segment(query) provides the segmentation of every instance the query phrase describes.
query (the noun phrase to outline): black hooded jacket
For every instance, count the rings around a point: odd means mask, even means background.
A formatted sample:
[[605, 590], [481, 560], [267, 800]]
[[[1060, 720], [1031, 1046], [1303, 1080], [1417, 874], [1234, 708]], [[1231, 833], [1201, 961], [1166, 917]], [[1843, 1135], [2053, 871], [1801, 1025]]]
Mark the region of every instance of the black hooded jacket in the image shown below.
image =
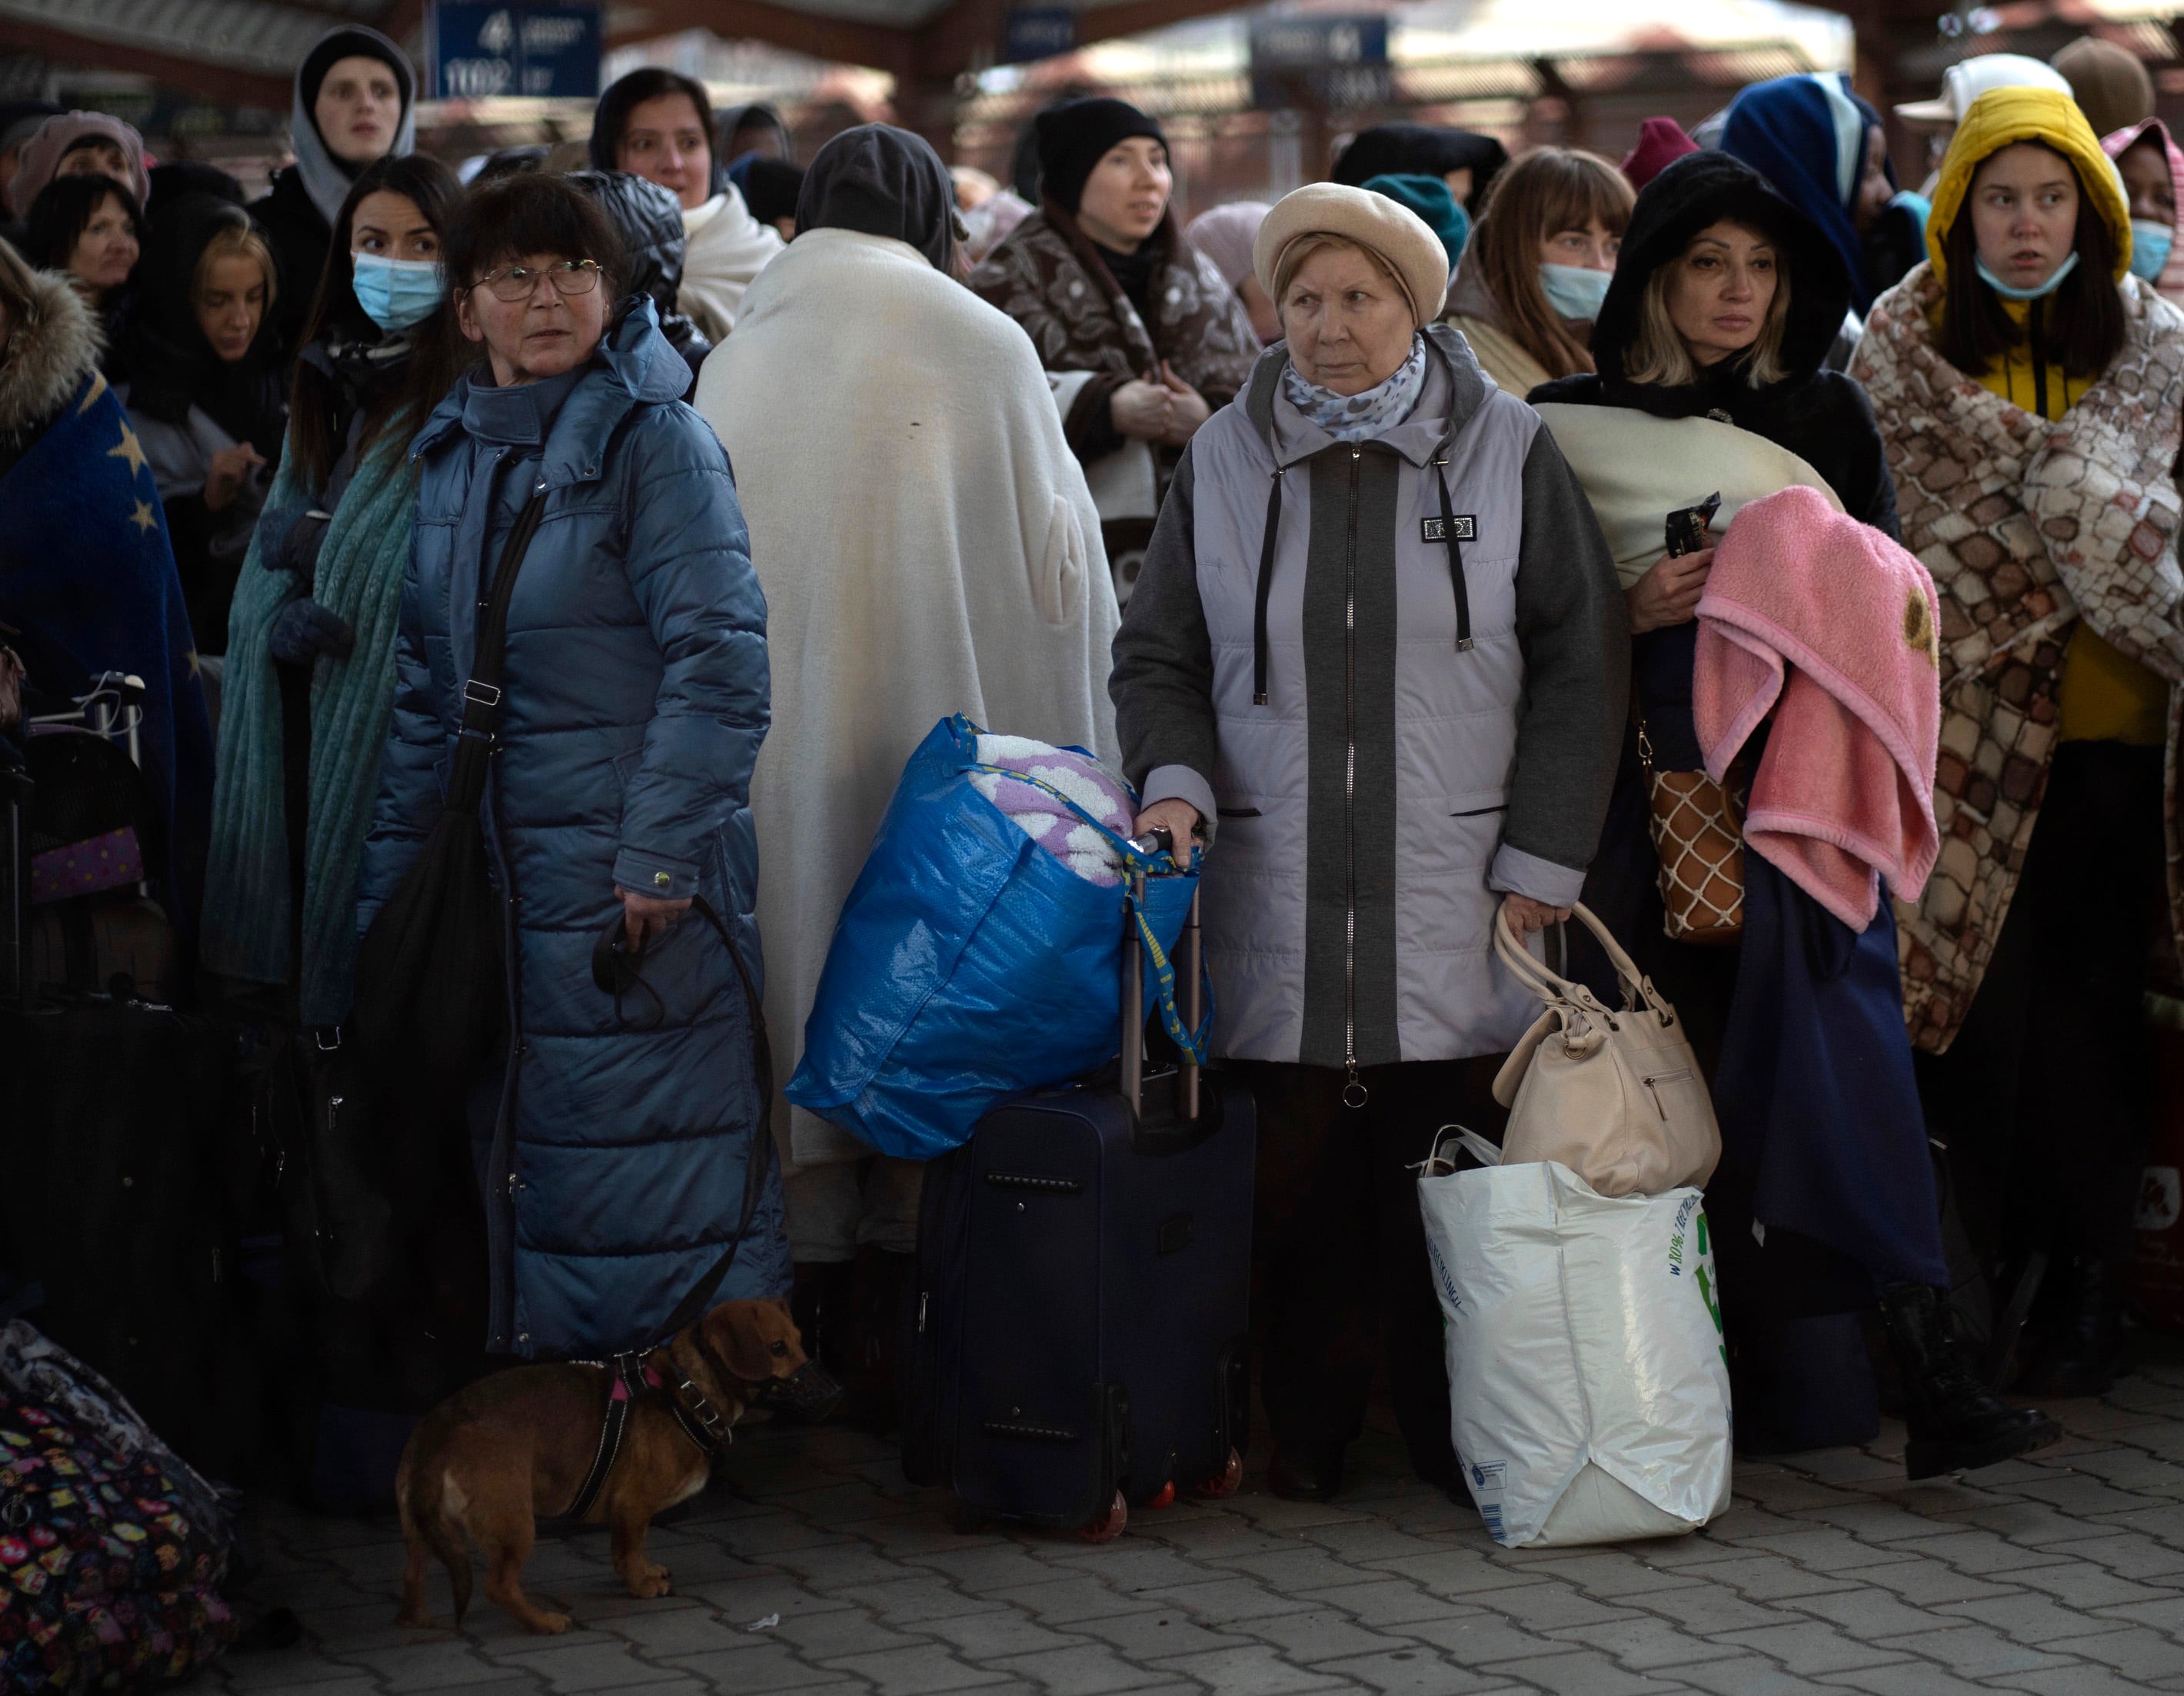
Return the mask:
[[[1614, 277], [1592, 331], [1591, 349], [1598, 371], [1559, 379], [1532, 391], [1531, 402], [1630, 407], [1667, 419], [1709, 414], [1799, 454], [1825, 478], [1849, 514], [1896, 539], [1900, 536], [1893, 486], [1869, 402], [1858, 382], [1822, 367], [1848, 310], [1849, 286], [1841, 257], [1822, 232], [1749, 166], [1724, 153], [1707, 150], [1674, 161], [1640, 194], [1624, 240]], [[1781, 359], [1788, 375], [1762, 388], [1750, 383], [1743, 359], [1726, 360], [1702, 370], [1696, 381], [1681, 388], [1632, 383], [1622, 373], [1637, 331], [1643, 294], [1653, 272], [1677, 258], [1696, 234], [1724, 218], [1758, 228], [1773, 242], [1791, 292]]]
[[[196, 272], [207, 245], [224, 229], [249, 229], [251, 221], [239, 204], [209, 193], [192, 192], [166, 200], [149, 228], [138, 273], [140, 286], [123, 346], [130, 381], [126, 406], [142, 430], [155, 422], [192, 440], [192, 411], [201, 413], [232, 441], [254, 447], [267, 464], [227, 505], [215, 511], [206, 505], [202, 486], [166, 494], [164, 503], [178, 572], [201, 653], [223, 653], [229, 605], [260, 503], [281, 453], [287, 414], [274, 316], [270, 309], [242, 360], [220, 360], [200, 329], [192, 300]], [[153, 440], [155, 469], [168, 475]]]

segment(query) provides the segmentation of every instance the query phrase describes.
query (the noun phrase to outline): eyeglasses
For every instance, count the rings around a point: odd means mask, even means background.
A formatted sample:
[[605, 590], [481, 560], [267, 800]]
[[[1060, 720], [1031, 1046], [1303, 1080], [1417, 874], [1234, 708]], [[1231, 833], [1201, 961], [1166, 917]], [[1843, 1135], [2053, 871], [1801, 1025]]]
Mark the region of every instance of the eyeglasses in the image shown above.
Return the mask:
[[488, 288], [500, 302], [514, 303], [533, 297], [540, 276], [549, 278], [558, 296], [565, 297], [591, 292], [598, 286], [602, 272], [598, 263], [588, 260], [574, 261], [564, 259], [543, 268], [508, 265], [484, 277], [476, 286]]

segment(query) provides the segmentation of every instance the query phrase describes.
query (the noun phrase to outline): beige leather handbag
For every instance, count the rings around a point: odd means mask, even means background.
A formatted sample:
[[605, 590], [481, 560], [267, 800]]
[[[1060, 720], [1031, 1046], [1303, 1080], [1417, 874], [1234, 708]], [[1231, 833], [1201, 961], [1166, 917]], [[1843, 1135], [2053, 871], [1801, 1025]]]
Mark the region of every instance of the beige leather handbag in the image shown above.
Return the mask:
[[1529, 954], [1497, 914], [1495, 947], [1505, 967], [1546, 1004], [1500, 1071], [1494, 1086], [1495, 1099], [1512, 1110], [1503, 1140], [1503, 1164], [1555, 1160], [1572, 1169], [1602, 1196], [1654, 1195], [1680, 1185], [1704, 1186], [1719, 1159], [1721, 1143], [1714, 1109], [1679, 1017], [1594, 915], [1580, 904], [1574, 915], [1596, 936], [1621, 981], [1624, 1006], [1610, 1009], [1586, 987], [1558, 976]]

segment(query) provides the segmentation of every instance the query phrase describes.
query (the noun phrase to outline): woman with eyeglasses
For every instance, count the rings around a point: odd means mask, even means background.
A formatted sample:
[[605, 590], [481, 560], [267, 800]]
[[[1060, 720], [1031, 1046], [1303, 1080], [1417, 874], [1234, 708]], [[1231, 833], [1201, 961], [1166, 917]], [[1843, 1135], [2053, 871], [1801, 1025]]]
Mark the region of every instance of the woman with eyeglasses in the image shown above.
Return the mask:
[[[755, 842], [748, 804], [751, 771], [771, 716], [764, 607], [726, 456], [710, 428], [681, 400], [689, 369], [663, 336], [649, 296], [622, 297], [627, 261], [613, 227], [592, 196], [562, 178], [523, 173], [473, 190], [459, 214], [445, 259], [461, 333], [485, 354], [435, 410], [415, 443], [419, 503], [401, 616], [396, 696], [360, 891], [359, 929], [367, 928], [437, 821], [475, 663], [478, 609], [526, 506], [542, 502], [513, 589], [482, 820], [492, 879], [506, 913], [506, 1049], [469, 1097], [489, 1247], [488, 1350], [553, 1359], [648, 1343], [735, 1232], [761, 1111], [743, 974], [758, 980]], [[770, 1172], [757, 1212], [716, 1300], [786, 1296], [791, 1280], [777, 1175]]]

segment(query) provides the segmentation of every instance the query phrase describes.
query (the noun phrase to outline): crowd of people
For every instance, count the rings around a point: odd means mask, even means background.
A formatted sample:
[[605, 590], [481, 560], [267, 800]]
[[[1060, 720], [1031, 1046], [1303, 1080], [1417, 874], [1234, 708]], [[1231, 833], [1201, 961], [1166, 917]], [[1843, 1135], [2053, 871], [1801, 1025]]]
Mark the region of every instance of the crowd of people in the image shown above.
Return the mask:
[[[495, 1032], [440, 1115], [482, 1217], [478, 1360], [589, 1356], [647, 1337], [733, 1232], [761, 1137], [782, 1151], [721, 1297], [790, 1295], [808, 1348], [850, 1386], [850, 1416], [884, 1425], [923, 1171], [766, 1093], [742, 981], [760, 984], [775, 1077], [795, 1067], [832, 930], [908, 753], [942, 716], [1097, 753], [1138, 788], [1141, 826], [1201, 847], [1216, 1055], [1258, 1102], [1261, 1376], [1280, 1494], [1331, 1497], [1382, 1353], [1417, 1471], [1453, 1487], [1448, 1390], [1412, 1172], [1442, 1125], [1497, 1123], [1485, 1081], [1537, 1010], [1492, 952], [1497, 922], [1536, 940], [1584, 902], [1678, 1008], [1714, 1096], [1725, 1154], [1708, 1192], [1744, 1447], [1835, 1441], [1858, 1421], [1821, 1337], [1880, 1315], [1919, 1471], [1986, 1465], [2054, 1439], [2055, 1422], [2006, 1399], [2099, 1393], [2124, 1370], [2124, 1271], [2153, 1098], [2141, 993], [2175, 969], [2180, 448], [2184, 448], [2184, 164], [2135, 58], [2088, 42], [2051, 65], [1999, 55], [1951, 68], [1931, 179], [1899, 185], [1878, 114], [1836, 74], [1759, 82], [1692, 134], [1652, 119], [1624, 160], [1401, 123], [1358, 133], [1319, 184], [1179, 220], [1162, 125], [1118, 98], [1078, 98], [1039, 113], [1006, 187], [885, 124], [839, 133], [806, 161], [771, 107], [716, 115], [696, 81], [644, 69], [605, 91], [585, 149], [512, 148], [456, 172], [415, 148], [416, 75], [392, 41], [354, 25], [326, 36], [296, 73], [289, 164], [259, 201], [206, 166], [148, 164], [133, 129], [100, 113], [0, 108], [0, 637], [22, 653], [34, 717], [120, 671], [148, 680], [142, 770], [163, 821], [153, 881], [187, 954], [185, 994], [244, 1029], [337, 1035], [358, 1015], [360, 942], [432, 848], [465, 759], [485, 758], [482, 840], [500, 931]], [[1719, 542], [1747, 508], [1741, 538], [1940, 675], [1939, 765], [1897, 774], [1928, 809], [1935, 857], [1893, 902], [1745, 853], [1736, 947], [1684, 939], [1659, 874], [1658, 778], [1705, 770], [1700, 613]], [[2010, 1383], [1979, 1370], [1953, 1313], [1945, 1192], [1986, 1271], [2051, 1268]], [[1902, 547], [1930, 573], [1934, 598], [1881, 606], [1866, 554]], [[1616, 1005], [1614, 968], [1571, 926], [1568, 968]], [[1793, 487], [1835, 519], [1765, 534]], [[1802, 728], [1758, 729], [1731, 788]]]

